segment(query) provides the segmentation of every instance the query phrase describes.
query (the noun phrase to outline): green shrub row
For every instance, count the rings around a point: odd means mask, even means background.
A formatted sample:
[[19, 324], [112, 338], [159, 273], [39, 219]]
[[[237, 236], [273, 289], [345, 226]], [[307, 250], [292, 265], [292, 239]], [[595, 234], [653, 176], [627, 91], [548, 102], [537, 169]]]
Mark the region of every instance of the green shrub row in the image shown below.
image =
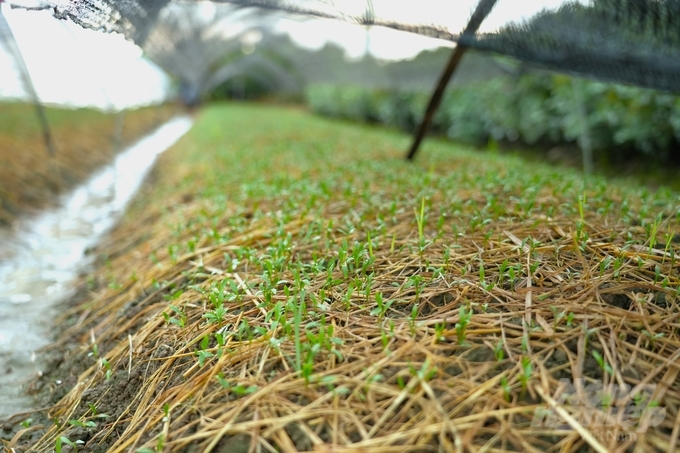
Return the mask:
[[[576, 101], [575, 88], [581, 92], [594, 149], [602, 153], [623, 154], [637, 153], [663, 160], [677, 154], [680, 137], [680, 96], [645, 89], [576, 79], [574, 84], [569, 76], [548, 74], [529, 74], [518, 77], [499, 78], [450, 90], [445, 96], [434, 120], [433, 131], [447, 136], [453, 140], [471, 143], [487, 143], [490, 139], [551, 146], [575, 142], [581, 134], [580, 110]], [[384, 124], [411, 132], [424, 112], [430, 93], [394, 90], [390, 91], [351, 86], [327, 85], [310, 85], [306, 91], [306, 99], [311, 109], [321, 115]]]

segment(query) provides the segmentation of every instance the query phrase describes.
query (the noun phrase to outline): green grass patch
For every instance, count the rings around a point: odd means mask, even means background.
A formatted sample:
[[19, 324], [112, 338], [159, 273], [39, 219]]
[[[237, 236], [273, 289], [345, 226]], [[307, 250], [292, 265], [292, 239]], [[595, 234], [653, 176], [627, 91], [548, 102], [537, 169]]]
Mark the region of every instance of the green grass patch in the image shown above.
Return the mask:
[[12, 223], [20, 213], [30, 209], [41, 208], [55, 201], [55, 196], [81, 182], [95, 170], [111, 161], [116, 152], [174, 115], [178, 109], [170, 105], [145, 107], [116, 114], [109, 114], [93, 109], [75, 109], [47, 107], [45, 111], [52, 137], [54, 153], [48, 151], [39, 124], [34, 106], [29, 103], [0, 103], [0, 194], [0, 226]]

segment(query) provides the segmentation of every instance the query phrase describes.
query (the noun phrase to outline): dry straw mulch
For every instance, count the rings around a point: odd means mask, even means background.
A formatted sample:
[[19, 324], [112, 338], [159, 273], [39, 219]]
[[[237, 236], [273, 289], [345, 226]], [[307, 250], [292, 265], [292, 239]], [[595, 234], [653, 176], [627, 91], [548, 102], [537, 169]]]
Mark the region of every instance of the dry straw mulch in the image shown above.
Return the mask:
[[152, 184], [100, 252], [99, 262], [78, 305], [65, 315], [69, 323], [53, 348], [64, 352], [61, 361], [41, 383], [54, 402], [48, 418], [60, 421], [24, 449], [50, 452], [60, 436], [82, 441], [84, 451], [325, 452], [677, 451], [680, 432], [680, 329], [677, 194], [593, 179], [584, 186], [580, 175], [540, 166], [530, 168], [518, 159], [461, 151], [451, 144], [429, 143], [416, 166], [398, 160], [408, 139], [393, 133], [323, 120], [288, 110], [219, 106], [203, 112], [191, 133], [163, 157]]
[[118, 114], [108, 114], [90, 109], [47, 108], [47, 115], [53, 137], [54, 155], [46, 148], [33, 105], [22, 103], [1, 103], [0, 108], [0, 220], [0, 226], [11, 224], [20, 212], [42, 207], [54, 201], [54, 197], [85, 179], [96, 169], [110, 162], [113, 156], [125, 145], [137, 139], [176, 114], [177, 108], [171, 105], [145, 107]]

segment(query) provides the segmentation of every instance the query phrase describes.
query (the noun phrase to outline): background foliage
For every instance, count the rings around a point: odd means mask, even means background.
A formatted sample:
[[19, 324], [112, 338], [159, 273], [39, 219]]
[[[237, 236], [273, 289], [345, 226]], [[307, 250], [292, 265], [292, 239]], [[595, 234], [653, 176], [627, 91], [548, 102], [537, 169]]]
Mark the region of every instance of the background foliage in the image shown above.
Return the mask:
[[[553, 146], [576, 142], [580, 135], [580, 119], [574, 89], [582, 90], [593, 147], [601, 158], [620, 160], [634, 155], [666, 161], [680, 157], [680, 96], [647, 89], [575, 79], [562, 75], [534, 73], [509, 78], [497, 78], [455, 88], [446, 93], [434, 122], [434, 132], [462, 142], [484, 144], [491, 140], [515, 142], [530, 145]], [[326, 116], [379, 123], [411, 132], [424, 112], [429, 97], [429, 93], [409, 90], [386, 90], [352, 86], [315, 84], [308, 87], [305, 98], [313, 111]]]

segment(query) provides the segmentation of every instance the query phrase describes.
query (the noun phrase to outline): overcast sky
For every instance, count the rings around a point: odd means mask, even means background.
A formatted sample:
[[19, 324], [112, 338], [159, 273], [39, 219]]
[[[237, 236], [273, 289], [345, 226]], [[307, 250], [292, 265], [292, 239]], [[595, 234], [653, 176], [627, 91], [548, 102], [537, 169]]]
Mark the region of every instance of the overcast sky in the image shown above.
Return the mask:
[[[43, 102], [74, 106], [92, 105], [105, 109], [112, 107], [120, 108], [157, 102], [164, 98], [169, 88], [170, 79], [157, 67], [143, 58], [141, 49], [127, 41], [120, 35], [103, 33], [83, 29], [71, 22], [57, 20], [47, 11], [12, 10], [5, 5], [0, 5], [18, 43], [36, 89]], [[13, 60], [0, 43], [0, 97], [19, 98], [24, 92]]]
[[[71, 22], [54, 19], [48, 11], [11, 10], [6, 4], [0, 6], [12, 28], [39, 94], [44, 102], [77, 106], [94, 105], [103, 108], [114, 106], [118, 108], [158, 101], [164, 97], [169, 87], [169, 78], [153, 64], [143, 58], [141, 50], [119, 35], [85, 30]], [[328, 42], [334, 42], [345, 48], [348, 58], [359, 58], [365, 53], [367, 45], [374, 56], [387, 60], [411, 58], [423, 50], [452, 44], [448, 42], [378, 27], [365, 28], [354, 24], [322, 19], [298, 20], [288, 18], [279, 20], [275, 29], [288, 34], [298, 43], [310, 48], [320, 48]], [[448, 27], [452, 31], [462, 31], [478, 0], [422, 0], [407, 2], [398, 2], [394, 0], [373, 0], [376, 15], [408, 23], [434, 23]], [[501, 0], [482, 25], [481, 32], [491, 31], [505, 24], [529, 17], [542, 9], [559, 7], [565, 0], [545, 0], [535, 1]], [[18, 97], [23, 91], [12, 60], [0, 45], [0, 97]], [[209, 2], [202, 5], [208, 15], [212, 7]], [[358, 9], [364, 6], [365, 0], [355, 0]]]

